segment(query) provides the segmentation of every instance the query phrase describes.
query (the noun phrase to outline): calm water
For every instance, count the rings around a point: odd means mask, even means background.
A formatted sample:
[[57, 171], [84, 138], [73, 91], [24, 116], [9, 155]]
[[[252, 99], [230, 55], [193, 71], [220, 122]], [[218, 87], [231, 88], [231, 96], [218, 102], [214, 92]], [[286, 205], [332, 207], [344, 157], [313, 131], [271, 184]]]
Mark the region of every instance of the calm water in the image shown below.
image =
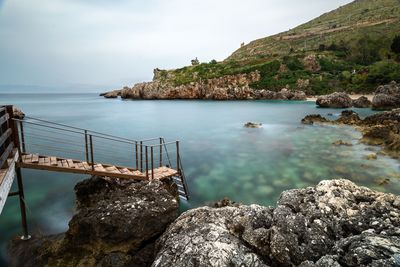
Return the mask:
[[[374, 161], [368, 161], [362, 158], [377, 149], [356, 143], [361, 134], [348, 127], [322, 126], [304, 126], [300, 124], [301, 118], [310, 113], [319, 113], [325, 116], [330, 113], [337, 117], [341, 110], [318, 109], [311, 102], [259, 101], [216, 102], [212, 101], [134, 101], [106, 100], [94, 94], [58, 95], [18, 95], [0, 94], [0, 103], [5, 104], [13, 104], [20, 107], [31, 116], [135, 139], [162, 136], [169, 140], [181, 140], [182, 158], [185, 172], [187, 176], [192, 198], [190, 202], [181, 204], [183, 209], [194, 207], [222, 198], [226, 196], [238, 202], [274, 205], [283, 190], [313, 185], [323, 179], [342, 177], [381, 191], [400, 194], [399, 161], [380, 156]], [[53, 173], [41, 171], [23, 170], [30, 228], [39, 233], [57, 233], [65, 230], [74, 210], [74, 184], [87, 177], [80, 175]], [[19, 209], [17, 198], [9, 198], [0, 219], [0, 243], [4, 244], [13, 235], [20, 233]], [[121, 146], [112, 148], [117, 150], [114, 156], [130, 160], [130, 148]], [[243, 124], [248, 121], [262, 122], [264, 126], [260, 129], [244, 129]], [[340, 139], [354, 143], [354, 147], [335, 147], [331, 143]], [[372, 113], [370, 109], [355, 110], [364, 116]], [[386, 178], [391, 179], [387, 185], [378, 185]]]

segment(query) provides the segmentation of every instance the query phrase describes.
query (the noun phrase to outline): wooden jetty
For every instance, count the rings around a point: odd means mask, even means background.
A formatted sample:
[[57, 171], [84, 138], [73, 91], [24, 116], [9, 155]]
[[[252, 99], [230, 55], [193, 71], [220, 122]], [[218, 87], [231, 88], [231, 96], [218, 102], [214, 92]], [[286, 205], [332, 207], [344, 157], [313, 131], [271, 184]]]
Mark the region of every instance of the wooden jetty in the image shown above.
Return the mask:
[[[167, 142], [161, 137], [143, 140], [134, 140], [111, 135], [36, 118], [28, 117], [21, 119], [14, 119], [13, 106], [0, 106], [0, 215], [8, 196], [18, 196], [20, 201], [22, 227], [24, 232], [22, 239], [29, 239], [26, 215], [26, 206], [21, 172], [21, 168], [109, 177], [119, 179], [148, 180], [148, 181], [169, 179], [177, 185], [180, 198], [186, 200], [190, 199], [179, 151], [179, 141]], [[17, 179], [18, 191], [10, 192], [15, 176]], [[128, 151], [129, 157], [118, 152], [124, 149]]]

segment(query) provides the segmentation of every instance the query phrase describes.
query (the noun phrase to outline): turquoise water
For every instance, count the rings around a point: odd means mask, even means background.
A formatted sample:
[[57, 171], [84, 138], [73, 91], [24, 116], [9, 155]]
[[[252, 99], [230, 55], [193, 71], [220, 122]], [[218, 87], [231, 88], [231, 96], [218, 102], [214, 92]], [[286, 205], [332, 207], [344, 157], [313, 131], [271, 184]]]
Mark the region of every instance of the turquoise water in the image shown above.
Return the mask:
[[[0, 94], [0, 103], [5, 104], [13, 104], [20, 107], [31, 116], [135, 139], [163, 136], [168, 140], [181, 140], [181, 154], [192, 198], [190, 202], [182, 204], [183, 210], [227, 197], [239, 202], [274, 205], [283, 190], [313, 185], [324, 179], [342, 177], [384, 192], [400, 193], [399, 162], [384, 156], [378, 156], [378, 160], [368, 161], [363, 158], [376, 148], [358, 144], [359, 133], [350, 127], [326, 126], [304, 126], [300, 124], [301, 118], [310, 113], [333, 114], [332, 118], [339, 115], [340, 110], [319, 109], [309, 102], [263, 101], [124, 101], [117, 99], [108, 100], [93, 94], [64, 94], [20, 95]], [[86, 177], [81, 175], [54, 173], [30, 170], [23, 170], [25, 189], [28, 208], [28, 218], [32, 231], [42, 233], [57, 233], [65, 230], [74, 210], [74, 184]], [[10, 237], [20, 233], [19, 208], [17, 198], [9, 198], [0, 219], [0, 243], [4, 245]], [[113, 155], [130, 159], [131, 149], [121, 146], [112, 148], [118, 150]], [[263, 122], [263, 129], [244, 129], [243, 124], [249, 121]], [[355, 145], [336, 147], [331, 143], [340, 139], [351, 142]], [[374, 113], [370, 109], [356, 110], [363, 116]], [[389, 184], [382, 184], [382, 180], [389, 178]]]

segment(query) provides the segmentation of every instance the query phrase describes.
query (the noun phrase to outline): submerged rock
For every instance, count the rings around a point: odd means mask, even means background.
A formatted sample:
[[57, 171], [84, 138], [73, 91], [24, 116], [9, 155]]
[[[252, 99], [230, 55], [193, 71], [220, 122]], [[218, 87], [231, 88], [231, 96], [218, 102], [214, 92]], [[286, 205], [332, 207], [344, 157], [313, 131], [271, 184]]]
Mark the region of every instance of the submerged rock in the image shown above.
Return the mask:
[[260, 128], [262, 127], [262, 123], [248, 122], [243, 126], [246, 128]]
[[159, 181], [145, 182], [133, 182], [122, 184], [113, 179], [108, 181], [102, 178], [96, 177], [78, 183], [75, 188], [77, 199], [77, 211], [69, 223], [69, 229], [65, 234], [45, 237], [33, 237], [28, 243], [15, 238], [10, 245], [11, 262], [13, 266], [43, 266], [47, 264], [53, 266], [150, 266], [153, 260], [154, 246], [155, 240], [162, 234], [170, 223], [177, 217], [178, 207], [177, 193], [175, 188]]
[[229, 206], [220, 208], [203, 207], [185, 212], [172, 224], [158, 241], [156, 247], [157, 254], [153, 266], [343, 266], [395, 266], [396, 257], [400, 251], [400, 196], [376, 192], [363, 187], [359, 187], [347, 180], [322, 181], [317, 186], [283, 192], [275, 209], [254, 205]]
[[312, 115], [308, 115], [301, 120], [302, 123], [310, 125], [316, 123], [322, 123], [330, 121], [328, 120], [320, 115], [321, 114], [310, 114]]
[[319, 96], [316, 101], [316, 103], [319, 107], [326, 108], [348, 108], [352, 106], [353, 102], [351, 98], [346, 93], [340, 92], [335, 92], [335, 93], [328, 95]]
[[332, 144], [336, 146], [352, 146], [352, 143], [343, 141], [344, 140], [338, 140], [332, 143]]

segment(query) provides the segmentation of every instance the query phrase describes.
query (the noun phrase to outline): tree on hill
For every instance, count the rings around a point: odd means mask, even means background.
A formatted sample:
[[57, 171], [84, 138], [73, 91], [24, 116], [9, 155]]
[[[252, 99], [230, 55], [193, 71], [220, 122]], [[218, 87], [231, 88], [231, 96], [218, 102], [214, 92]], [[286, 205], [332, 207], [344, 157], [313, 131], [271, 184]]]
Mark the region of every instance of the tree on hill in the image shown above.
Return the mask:
[[393, 41], [391, 45], [391, 50], [395, 53], [399, 55], [400, 53], [400, 37], [399, 35], [397, 36], [393, 39]]
[[201, 64], [200, 63], [197, 57], [195, 59], [191, 60], [191, 64], [194, 66], [197, 65]]

